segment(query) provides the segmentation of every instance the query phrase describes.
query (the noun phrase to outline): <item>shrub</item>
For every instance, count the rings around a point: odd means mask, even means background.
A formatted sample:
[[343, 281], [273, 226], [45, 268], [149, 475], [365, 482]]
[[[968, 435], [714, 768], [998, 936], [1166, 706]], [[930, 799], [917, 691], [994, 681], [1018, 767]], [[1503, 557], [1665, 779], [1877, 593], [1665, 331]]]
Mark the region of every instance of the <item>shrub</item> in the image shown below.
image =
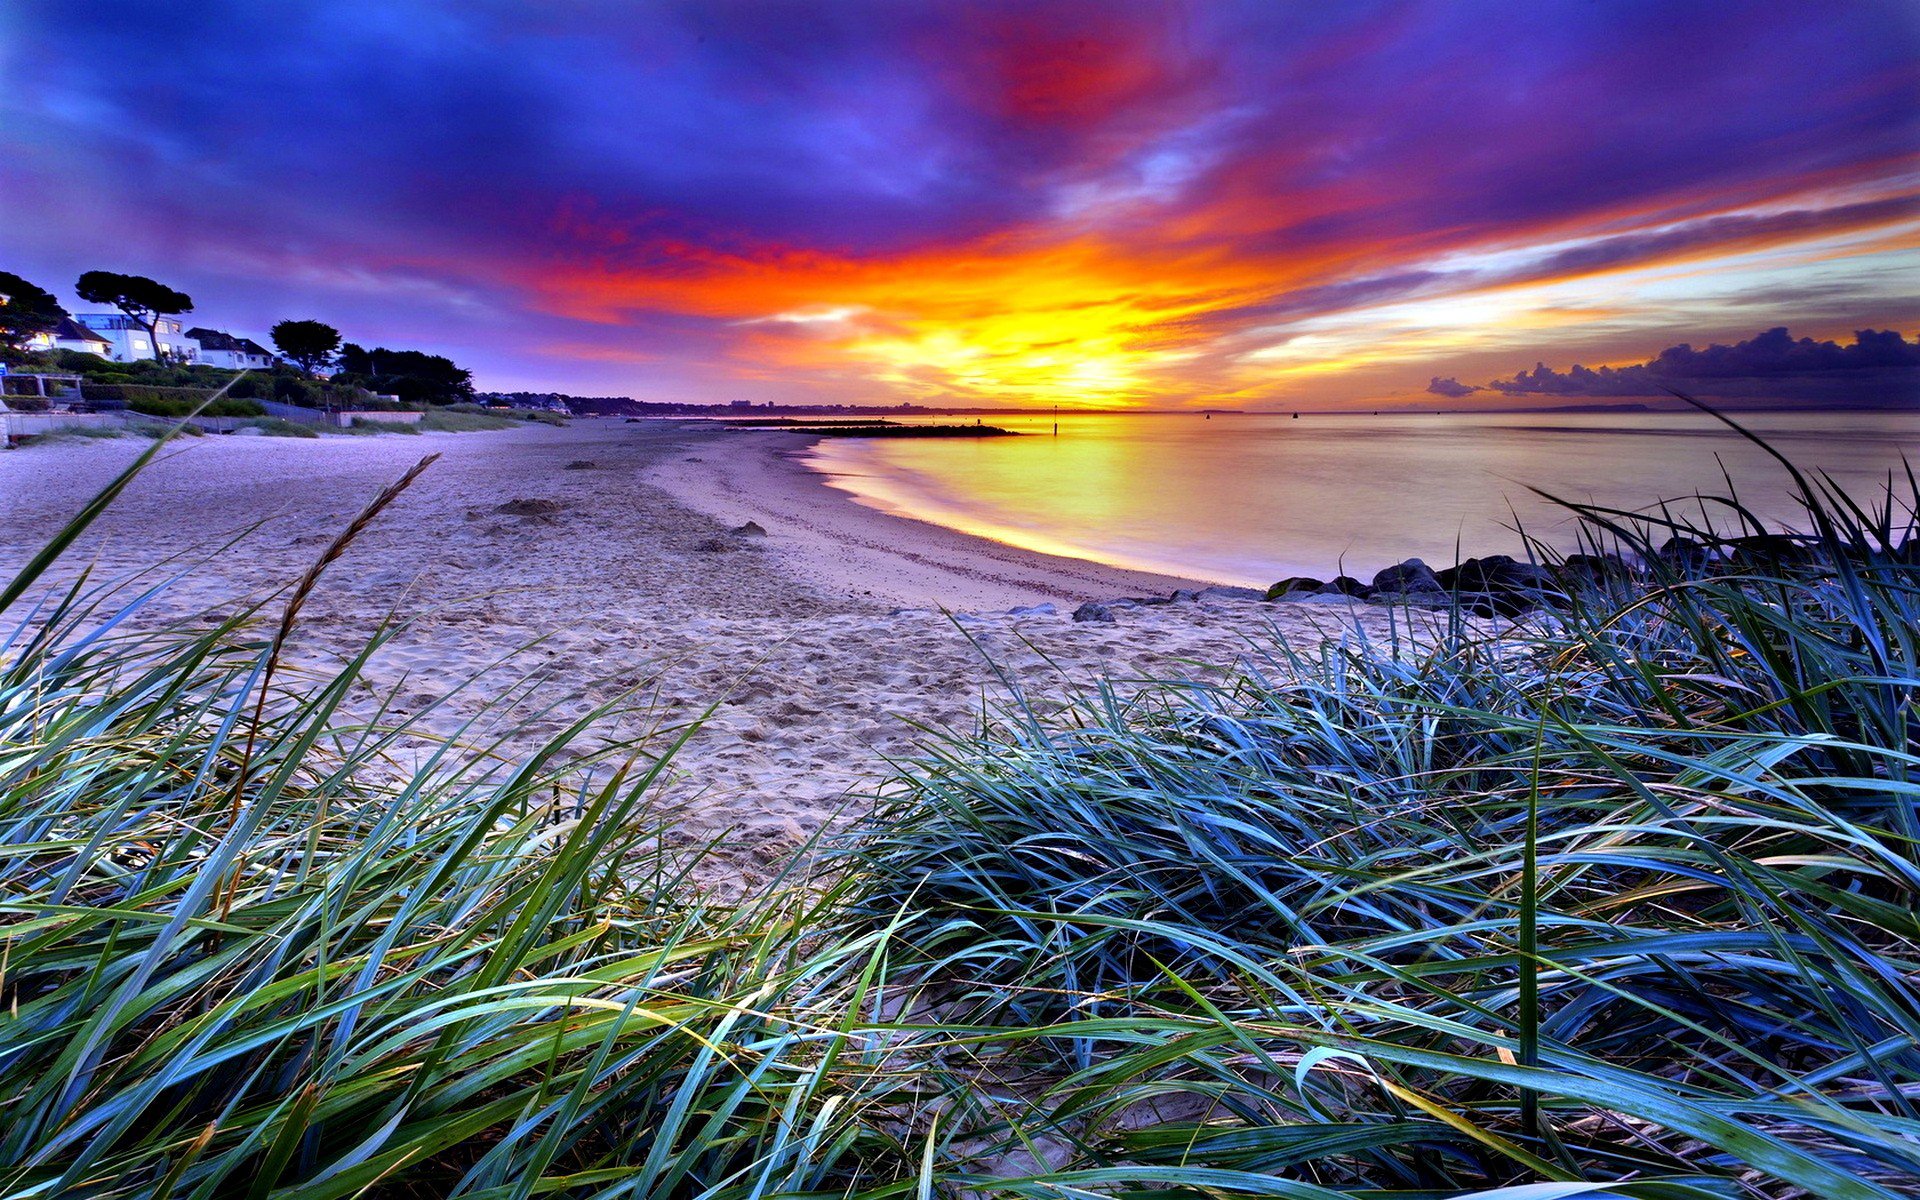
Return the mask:
[[259, 429], [268, 436], [315, 439], [320, 436], [318, 430], [311, 425], [279, 417], [263, 416], [244, 421], [243, 426]]
[[416, 424], [405, 422], [386, 422], [364, 419], [358, 419], [341, 431], [353, 435], [368, 435], [391, 434], [417, 435], [421, 432]]
[[34, 438], [35, 442], [56, 442], [82, 440], [116, 439], [124, 435], [127, 431], [122, 425], [92, 425], [72, 424], [58, 426]]
[[247, 417], [260, 415], [265, 411], [257, 401], [231, 396], [219, 396], [212, 390], [166, 388], [129, 384], [86, 383], [82, 385], [82, 396], [89, 401], [119, 401], [132, 411], [150, 416], [179, 418], [194, 414], [210, 417]]
[[125, 427], [132, 435], [156, 439], [176, 436], [195, 437], [205, 436], [205, 431], [196, 425], [185, 423], [160, 421], [136, 417], [127, 418]]
[[317, 386], [309, 381], [286, 374], [274, 375], [272, 386], [274, 398], [284, 403], [293, 404], [309, 407], [318, 407], [319, 390]]
[[430, 410], [424, 416], [418, 427], [422, 432], [460, 432], [498, 430], [511, 428], [517, 423], [509, 418], [469, 410], [469, 406], [453, 406], [448, 408]]

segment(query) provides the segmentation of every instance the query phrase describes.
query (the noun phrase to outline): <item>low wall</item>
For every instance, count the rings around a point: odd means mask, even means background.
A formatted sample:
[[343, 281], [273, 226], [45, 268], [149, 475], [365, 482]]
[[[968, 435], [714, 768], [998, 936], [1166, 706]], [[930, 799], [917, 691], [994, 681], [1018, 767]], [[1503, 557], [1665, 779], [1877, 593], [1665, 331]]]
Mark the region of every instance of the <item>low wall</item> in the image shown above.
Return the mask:
[[8, 411], [0, 413], [0, 447], [9, 446], [18, 440], [39, 436], [65, 428], [88, 427], [118, 427], [126, 425], [123, 417], [111, 414], [73, 413], [24, 413]]

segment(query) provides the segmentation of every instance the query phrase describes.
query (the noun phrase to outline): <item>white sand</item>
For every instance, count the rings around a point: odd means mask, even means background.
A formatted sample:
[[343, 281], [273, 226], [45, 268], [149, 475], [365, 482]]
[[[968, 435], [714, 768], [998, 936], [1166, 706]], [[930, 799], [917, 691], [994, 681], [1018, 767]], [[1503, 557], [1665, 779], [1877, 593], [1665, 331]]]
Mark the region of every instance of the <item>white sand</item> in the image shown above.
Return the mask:
[[[1225, 668], [1278, 632], [1303, 649], [1342, 632], [1345, 607], [1206, 601], [1120, 611], [1116, 624], [1074, 623], [1069, 614], [1081, 600], [1165, 593], [1182, 582], [1022, 551], [860, 507], [787, 457], [799, 435], [733, 432], [698, 424], [600, 419], [500, 433], [293, 440], [209, 436], [171, 447], [70, 552], [58, 579], [93, 564], [98, 575], [129, 575], [175, 555], [198, 564], [154, 605], [155, 616], [233, 605], [289, 585], [371, 497], [427, 452], [444, 456], [332, 569], [306, 610], [298, 650], [308, 664], [336, 660], [396, 613], [411, 622], [367, 672], [374, 687], [400, 686], [404, 709], [414, 710], [514, 654], [432, 722], [440, 731], [529, 669], [548, 672], [535, 697], [554, 711], [524, 723], [514, 744], [529, 748], [595, 703], [638, 687], [673, 721], [719, 707], [680, 755], [662, 801], [684, 839], [703, 842], [729, 830], [706, 874], [719, 886], [764, 878], [836, 812], [858, 803], [920, 736], [915, 724], [970, 729], [1002, 671], [1045, 705], [1104, 676], [1190, 675]], [[0, 453], [0, 571], [20, 564], [146, 444], [128, 440], [55, 444]], [[551, 501], [554, 512], [527, 516], [495, 511], [516, 500]], [[769, 531], [765, 539], [732, 538], [724, 531], [751, 518]], [[1048, 601], [1056, 614], [1009, 616], [1004, 609]], [[1386, 614], [1359, 607], [1360, 620], [1380, 630]], [[987, 615], [951, 618], [938, 607]]]

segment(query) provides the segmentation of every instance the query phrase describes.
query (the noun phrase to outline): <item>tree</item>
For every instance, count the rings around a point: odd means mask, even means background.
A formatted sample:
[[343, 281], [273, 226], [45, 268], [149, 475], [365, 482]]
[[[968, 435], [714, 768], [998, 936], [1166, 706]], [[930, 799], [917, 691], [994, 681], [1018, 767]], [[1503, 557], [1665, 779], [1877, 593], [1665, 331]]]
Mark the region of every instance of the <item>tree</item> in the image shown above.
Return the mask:
[[112, 305], [147, 330], [157, 359], [162, 358], [158, 333], [158, 321], [161, 316], [181, 314], [193, 310], [191, 297], [147, 277], [103, 271], [90, 271], [81, 275], [76, 284], [76, 292], [83, 301]]
[[341, 348], [339, 363], [342, 371], [374, 392], [393, 394], [409, 402], [448, 404], [471, 400], [473, 393], [471, 372], [458, 366], [445, 357], [414, 350], [398, 350], [379, 347], [368, 349], [349, 342]]
[[270, 329], [270, 338], [283, 355], [297, 364], [308, 374], [313, 374], [330, 363], [341, 344], [341, 336], [338, 330], [317, 320], [282, 320]]
[[53, 330], [66, 314], [52, 294], [19, 276], [0, 271], [0, 346], [19, 350], [32, 335]]

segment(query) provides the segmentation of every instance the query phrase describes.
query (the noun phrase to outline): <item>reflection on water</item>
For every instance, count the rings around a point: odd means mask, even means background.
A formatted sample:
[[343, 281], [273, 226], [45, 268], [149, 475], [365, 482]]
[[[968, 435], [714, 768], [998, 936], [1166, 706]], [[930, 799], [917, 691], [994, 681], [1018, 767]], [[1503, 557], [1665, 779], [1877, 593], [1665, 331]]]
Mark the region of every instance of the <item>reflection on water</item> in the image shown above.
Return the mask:
[[[1356, 575], [1416, 554], [1431, 562], [1517, 549], [1516, 518], [1530, 533], [1564, 545], [1569, 538], [1564, 513], [1528, 489], [1628, 509], [1698, 493], [1724, 493], [1723, 469], [1737, 483], [1742, 500], [1771, 522], [1793, 522], [1790, 482], [1764, 452], [1702, 414], [1549, 415], [1215, 416], [1186, 415], [1062, 416], [1054, 438], [1052, 416], [992, 420], [1032, 436], [999, 439], [823, 440], [810, 462], [863, 502], [1032, 549], [1193, 577], [1259, 585], [1290, 573], [1328, 574], [1342, 563]], [[1823, 469], [1855, 495], [1869, 495], [1920, 446], [1920, 413], [1766, 414], [1741, 418], [1802, 466]]]

